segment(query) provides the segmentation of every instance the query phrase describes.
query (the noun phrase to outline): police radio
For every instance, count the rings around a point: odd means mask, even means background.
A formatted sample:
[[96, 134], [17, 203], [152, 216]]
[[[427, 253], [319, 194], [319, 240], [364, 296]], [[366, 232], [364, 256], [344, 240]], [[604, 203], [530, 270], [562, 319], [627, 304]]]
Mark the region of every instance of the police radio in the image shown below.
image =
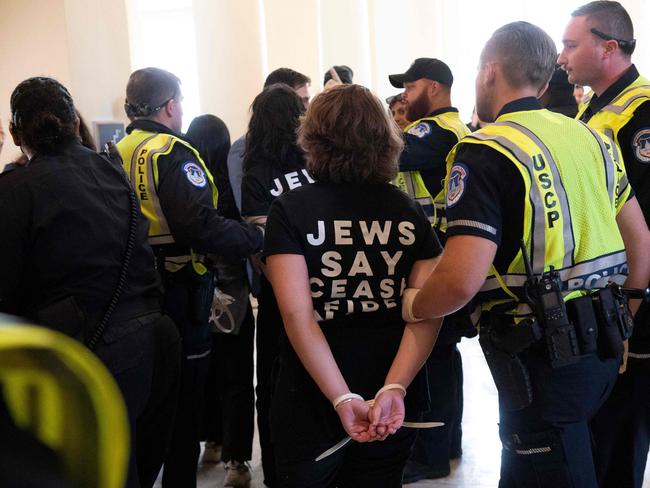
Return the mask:
[[542, 328], [544, 334], [546, 349], [552, 368], [557, 368], [576, 363], [579, 359], [580, 352], [574, 326], [570, 323], [562, 293], [561, 279], [558, 272], [551, 266], [550, 271], [542, 273], [539, 278], [534, 275], [530, 261], [523, 240], [521, 246], [527, 277], [525, 293], [529, 303], [535, 313], [536, 317]]

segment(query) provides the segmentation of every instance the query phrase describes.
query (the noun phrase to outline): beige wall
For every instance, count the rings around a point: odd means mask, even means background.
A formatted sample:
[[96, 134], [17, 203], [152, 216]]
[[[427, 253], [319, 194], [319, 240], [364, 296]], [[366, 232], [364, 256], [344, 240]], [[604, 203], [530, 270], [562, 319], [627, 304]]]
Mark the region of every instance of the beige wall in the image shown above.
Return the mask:
[[[489, 3], [479, 0], [249, 0], [193, 0], [195, 19], [201, 112], [215, 114], [223, 118], [235, 139], [244, 132], [248, 121], [248, 109], [269, 71], [286, 65], [312, 77], [312, 95], [320, 92], [323, 72], [333, 64], [347, 64], [354, 69], [356, 81], [374, 89], [382, 98], [398, 92], [388, 84], [387, 74], [404, 71], [416, 56], [432, 56], [447, 60], [456, 75], [453, 98], [466, 118], [473, 104], [473, 82], [479, 50], [490, 32], [464, 32], [470, 21], [479, 21], [500, 8], [504, 22], [518, 18], [537, 18], [537, 4], [531, 1], [501, 0]], [[125, 84], [131, 69], [129, 41], [128, 6], [132, 0], [0, 0], [0, 116], [7, 130], [10, 93], [19, 81], [34, 75], [54, 76], [69, 87], [81, 112], [88, 121], [124, 119], [122, 106]], [[634, 58], [642, 73], [650, 74], [650, 32], [640, 27], [650, 22], [650, 2], [642, 0], [622, 0], [635, 22], [638, 45]], [[568, 18], [567, 0], [547, 0], [547, 10], [567, 12], [552, 28], [561, 29]], [[17, 150], [8, 140], [0, 157], [0, 166], [17, 156]], [[163, 35], [188, 35], [181, 32], [170, 32]]]
[[70, 85], [70, 72], [64, 0], [27, 0], [18, 2], [11, 0], [0, 0], [0, 74], [0, 116], [7, 135], [4, 148], [0, 156], [0, 164], [9, 161], [19, 154], [17, 148], [11, 143], [8, 135], [9, 105], [10, 95], [17, 83], [29, 76], [44, 75], [55, 77], [66, 85]]
[[263, 19], [258, 0], [194, 0], [195, 26], [197, 37], [197, 53], [199, 69], [199, 87], [202, 112], [215, 114], [224, 120], [230, 131], [233, 140], [243, 133], [247, 122], [247, 109], [256, 93], [260, 91], [265, 76], [264, 67], [265, 54], [260, 26]]
[[[42, 75], [56, 78], [69, 88], [80, 111], [88, 123], [95, 121], [123, 119], [122, 103], [124, 87], [130, 71], [130, 65], [125, 5], [123, 0], [0, 0], [0, 96], [0, 116], [6, 132], [8, 128], [10, 94], [18, 83], [28, 77]], [[0, 167], [19, 155], [19, 150], [8, 139], [0, 156]]]

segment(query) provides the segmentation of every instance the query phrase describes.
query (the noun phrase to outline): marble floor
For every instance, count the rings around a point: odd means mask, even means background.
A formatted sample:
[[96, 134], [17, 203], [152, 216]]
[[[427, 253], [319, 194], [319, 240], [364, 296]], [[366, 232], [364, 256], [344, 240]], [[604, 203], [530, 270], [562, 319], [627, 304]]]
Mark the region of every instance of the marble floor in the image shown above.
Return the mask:
[[[499, 477], [500, 447], [497, 428], [498, 416], [496, 391], [477, 340], [463, 340], [460, 346], [463, 360], [465, 405], [463, 424], [463, 455], [461, 459], [453, 461], [451, 474], [443, 479], [421, 481], [403, 486], [410, 488], [492, 488], [497, 486]], [[215, 465], [199, 465], [198, 488], [219, 488], [223, 487], [224, 467], [222, 463]], [[259, 449], [256, 436], [251, 466], [253, 477], [251, 488], [264, 488]], [[647, 469], [643, 488], [650, 488], [650, 469]], [[155, 487], [160, 487], [159, 481]]]

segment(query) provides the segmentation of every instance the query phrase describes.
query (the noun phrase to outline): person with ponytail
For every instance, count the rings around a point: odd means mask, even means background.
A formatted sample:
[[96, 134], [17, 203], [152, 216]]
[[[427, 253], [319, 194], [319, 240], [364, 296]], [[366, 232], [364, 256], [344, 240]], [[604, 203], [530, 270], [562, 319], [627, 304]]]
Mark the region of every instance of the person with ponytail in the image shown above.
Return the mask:
[[170, 437], [180, 372], [180, 337], [172, 321], [160, 312], [159, 280], [154, 265], [154, 255], [147, 241], [148, 227], [122, 169], [116, 164], [81, 144], [79, 133], [79, 121], [71, 95], [63, 85], [51, 78], [35, 77], [19, 83], [11, 97], [10, 135], [29, 161], [24, 167], [0, 174], [0, 253], [3, 259], [0, 275], [0, 312], [25, 317], [33, 322], [66, 334], [86, 344], [104, 363], [115, 378], [123, 394], [128, 413], [131, 432], [131, 448], [127, 484], [129, 488], [152, 487], [160, 469]]

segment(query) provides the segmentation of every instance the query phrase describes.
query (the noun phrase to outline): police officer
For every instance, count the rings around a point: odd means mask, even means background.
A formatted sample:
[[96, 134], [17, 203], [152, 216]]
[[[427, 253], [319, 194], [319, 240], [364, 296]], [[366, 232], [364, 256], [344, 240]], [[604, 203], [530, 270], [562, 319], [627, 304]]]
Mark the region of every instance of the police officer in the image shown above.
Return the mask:
[[[464, 139], [449, 156], [451, 167], [446, 183], [448, 238], [443, 257], [421, 291], [405, 290], [404, 314], [407, 318], [442, 316], [459, 308], [475, 295], [480, 315], [480, 341], [499, 392], [502, 450], [501, 487], [594, 487], [596, 482], [588, 424], [614, 382], [622, 355], [623, 341], [618, 322], [608, 319], [603, 311], [623, 304], [611, 286], [587, 295], [584, 290], [605, 286], [609, 280], [622, 280], [629, 266], [628, 286], [644, 288], [650, 276], [650, 258], [645, 251], [650, 244], [650, 235], [612, 142], [584, 124], [540, 108], [537, 98], [545, 89], [554, 69], [556, 54], [554, 43], [541, 29], [524, 21], [501, 26], [491, 37], [482, 52], [476, 81], [477, 111], [480, 119], [492, 123]], [[524, 251], [538, 280], [527, 286]]]
[[[632, 21], [623, 6], [614, 1], [593, 1], [575, 10], [563, 36], [564, 47], [558, 61], [567, 72], [570, 82], [591, 87], [592, 91], [581, 105], [578, 118], [590, 126], [607, 134], [619, 143], [627, 174], [647, 222], [650, 217], [650, 94], [650, 81], [639, 74], [631, 59], [635, 44]], [[612, 394], [595, 419], [592, 425], [596, 442], [596, 463], [600, 486], [617, 486], [641, 487], [650, 443], [650, 311], [644, 303], [635, 316], [636, 327], [629, 344], [629, 358], [626, 372], [620, 376]]]
[[113, 374], [122, 392], [128, 410], [131, 433], [131, 454], [127, 487], [153, 486], [170, 439], [180, 373], [180, 337], [171, 320], [160, 314], [159, 279], [154, 267], [154, 256], [147, 242], [147, 223], [139, 211], [136, 199], [130, 199], [131, 189], [120, 168], [81, 144], [78, 135], [78, 120], [70, 93], [54, 79], [37, 77], [25, 80], [16, 87], [11, 98], [12, 119], [9, 128], [15, 143], [29, 159], [29, 163], [0, 175], [0, 253], [3, 257], [0, 285], [0, 312], [23, 316], [88, 344]]
[[[404, 88], [403, 99], [407, 106], [406, 118], [412, 122], [404, 130], [405, 149], [400, 156], [400, 174], [398, 178], [399, 186], [422, 202], [430, 195], [435, 201], [441, 190], [446, 171], [445, 159], [453, 146], [470, 131], [460, 119], [457, 109], [451, 106], [451, 87], [453, 83], [453, 76], [448, 66], [441, 60], [430, 58], [417, 58], [405, 73], [389, 75], [389, 81], [395, 88]], [[439, 221], [444, 211], [444, 199], [435, 207], [436, 217]], [[407, 188], [401, 183], [401, 179], [405, 179]], [[430, 216], [430, 210], [425, 207], [425, 213]]]
[[[453, 76], [448, 66], [438, 59], [417, 58], [406, 72], [388, 76], [392, 86], [405, 89], [402, 98], [406, 106], [406, 118], [412, 122], [403, 129], [405, 146], [400, 156], [400, 173], [397, 180], [398, 185], [422, 204], [426, 214], [430, 216], [432, 197], [435, 205], [435, 228], [440, 239], [444, 243], [444, 197], [442, 193], [442, 185], [447, 169], [445, 159], [455, 144], [470, 131], [460, 119], [457, 109], [451, 106], [451, 87], [453, 83]], [[405, 468], [404, 481], [408, 483], [427, 478], [431, 479], [447, 476], [450, 471], [449, 460], [461, 456], [461, 428], [463, 401], [462, 382], [462, 360], [456, 345], [460, 340], [459, 321], [463, 321], [463, 314], [446, 321], [426, 365], [432, 401], [431, 410], [424, 415], [423, 421], [443, 421], [445, 426], [438, 429], [428, 429], [418, 432], [412, 455]]]
[[143, 213], [149, 220], [149, 240], [156, 254], [165, 289], [165, 307], [179, 328], [183, 342], [183, 360], [180, 398], [171, 450], [166, 460], [163, 478], [163, 486], [194, 486], [196, 482], [196, 468], [199, 452], [199, 420], [211, 345], [208, 320], [214, 289], [212, 270], [204, 256], [210, 252], [232, 258], [242, 258], [260, 250], [263, 238], [262, 232], [253, 226], [221, 217], [216, 210], [217, 192], [211, 175], [195, 149], [181, 137], [182, 113], [180, 82], [175, 75], [159, 68], [145, 68], [132, 73], [127, 84], [125, 109], [132, 122], [126, 129], [127, 135], [117, 145], [126, 171], [136, 191]]

